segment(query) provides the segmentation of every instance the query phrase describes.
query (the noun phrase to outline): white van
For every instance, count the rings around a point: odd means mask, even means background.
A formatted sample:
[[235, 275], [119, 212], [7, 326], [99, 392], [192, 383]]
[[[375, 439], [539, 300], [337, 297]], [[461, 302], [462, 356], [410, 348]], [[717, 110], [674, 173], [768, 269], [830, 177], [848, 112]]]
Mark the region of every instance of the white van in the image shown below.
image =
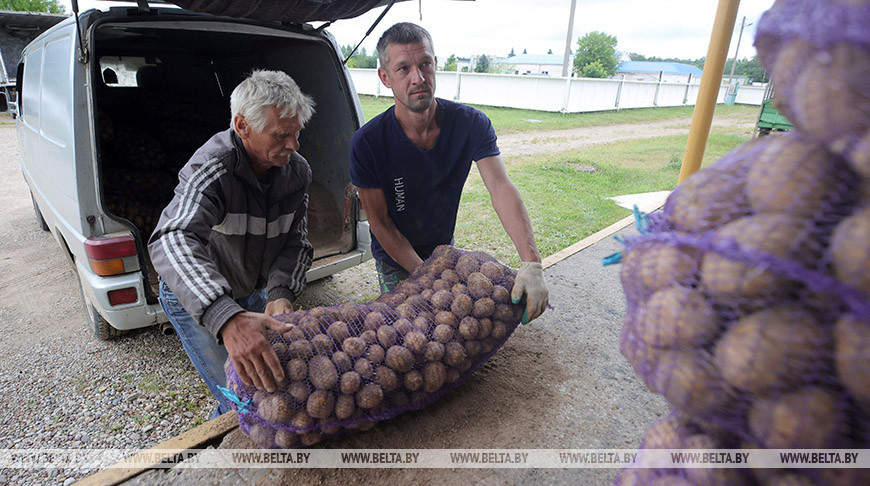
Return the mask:
[[301, 135], [301, 151], [313, 170], [309, 214], [309, 237], [315, 249], [313, 266], [307, 276], [310, 282], [358, 264], [371, 257], [369, 228], [348, 175], [350, 137], [364, 121], [356, 93], [335, 41], [328, 32], [303, 24], [270, 23], [226, 18], [171, 8], [112, 7], [106, 11], [90, 10], [76, 18], [70, 17], [39, 36], [23, 50], [17, 73], [17, 105], [9, 103], [17, 116], [24, 177], [31, 191], [37, 222], [53, 235], [75, 266], [91, 327], [99, 338], [107, 339], [127, 330], [168, 322], [158, 301], [157, 281], [145, 245], [164, 206], [172, 197], [178, 171], [196, 149], [213, 134], [229, 127], [229, 96], [234, 87], [255, 68], [286, 71], [316, 102], [316, 113]]

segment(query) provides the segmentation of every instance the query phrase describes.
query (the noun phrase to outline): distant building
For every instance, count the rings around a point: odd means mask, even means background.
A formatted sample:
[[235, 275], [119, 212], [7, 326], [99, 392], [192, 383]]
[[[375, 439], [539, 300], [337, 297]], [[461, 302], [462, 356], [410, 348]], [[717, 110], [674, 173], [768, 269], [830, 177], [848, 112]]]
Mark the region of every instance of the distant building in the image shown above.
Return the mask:
[[520, 54], [494, 62], [499, 64], [512, 66], [514, 74], [527, 75], [536, 75], [561, 76], [564, 57], [562, 54]]
[[624, 76], [624, 80], [645, 81], [651, 81], [656, 82], [661, 78], [661, 82], [678, 83], [685, 83], [690, 82], [694, 84], [700, 83], [702, 71], [695, 66], [687, 64], [672, 62], [634, 61], [622, 61], [617, 69], [616, 74], [613, 78], [620, 79]]

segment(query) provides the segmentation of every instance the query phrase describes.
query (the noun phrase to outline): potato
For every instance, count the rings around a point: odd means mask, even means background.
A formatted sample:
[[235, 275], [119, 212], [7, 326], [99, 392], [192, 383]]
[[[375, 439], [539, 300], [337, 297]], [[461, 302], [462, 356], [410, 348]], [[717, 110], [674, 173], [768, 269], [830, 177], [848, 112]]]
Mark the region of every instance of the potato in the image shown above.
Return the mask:
[[296, 429], [297, 433], [301, 434], [315, 425], [315, 419], [304, 410], [300, 410], [294, 414], [290, 424]]
[[656, 421], [649, 427], [642, 438], [641, 445], [641, 449], [679, 449], [683, 448], [683, 440], [691, 434], [683, 414], [671, 414]]
[[359, 323], [364, 321], [366, 314], [362, 307], [355, 304], [347, 303], [339, 305], [338, 310], [339, 318], [350, 326], [355, 323]]
[[490, 337], [482, 340], [481, 343], [481, 353], [488, 353], [492, 351], [496, 347], [497, 343], [495, 339]]
[[449, 291], [453, 283], [443, 279], [439, 278], [433, 282], [432, 286], [432, 290], [436, 292], [445, 290]]
[[506, 272], [504, 266], [496, 262], [485, 262], [481, 264], [480, 273], [487, 277], [490, 281], [494, 282], [498, 281], [503, 278]]
[[488, 318], [479, 318], [478, 321], [479, 328], [478, 331], [477, 339], [484, 339], [490, 336], [492, 330], [493, 324], [492, 320]]
[[393, 345], [397, 343], [399, 339], [399, 334], [393, 326], [385, 325], [378, 328], [377, 333], [378, 341], [382, 347], [386, 349]]
[[385, 352], [384, 348], [379, 345], [375, 344], [370, 346], [367, 352], [366, 357], [374, 366], [383, 362], [385, 356]]
[[408, 372], [414, 365], [415, 359], [411, 351], [404, 346], [400, 345], [394, 345], [387, 349], [385, 360], [387, 366], [398, 372]]
[[288, 347], [289, 355], [291, 358], [295, 358], [304, 359], [313, 356], [315, 350], [314, 345], [309, 341], [307, 340], [293, 341]]
[[467, 254], [460, 257], [459, 258], [454, 268], [456, 272], [461, 278], [466, 279], [471, 273], [476, 272], [480, 269], [480, 261], [473, 255]]
[[714, 360], [725, 381], [736, 388], [753, 393], [762, 393], [777, 389], [787, 388], [802, 383], [811, 372], [819, 366], [820, 359], [830, 352], [830, 340], [817, 321], [815, 317], [797, 305], [783, 304], [745, 316], [733, 324], [716, 344], [714, 352]]
[[831, 238], [829, 249], [835, 272], [838, 279], [860, 291], [866, 296], [870, 296], [870, 243], [870, 207], [865, 207], [856, 211], [851, 215], [842, 220], [836, 227]]
[[275, 431], [275, 437], [274, 439], [275, 443], [279, 449], [290, 449], [297, 448], [300, 443], [299, 436], [289, 430], [283, 429], [279, 429]]
[[454, 296], [451, 290], [438, 290], [432, 297], [431, 301], [433, 305], [436, 309], [449, 309], [453, 302]]
[[480, 342], [475, 340], [470, 340], [463, 343], [464, 348], [465, 350], [465, 354], [469, 357], [473, 357], [480, 354], [482, 347]]
[[855, 315], [847, 314], [842, 316], [837, 320], [834, 330], [836, 371], [841, 383], [866, 410], [870, 410], [870, 323], [858, 319]]
[[460, 322], [458, 327], [459, 333], [463, 338], [468, 339], [475, 339], [478, 335], [480, 329], [480, 325], [478, 320], [470, 316], [468, 316], [463, 318]]
[[853, 142], [870, 134], [870, 94], [867, 90], [865, 80], [870, 78], [870, 57], [865, 46], [843, 40], [828, 47], [805, 62], [795, 85], [795, 92], [801, 95], [789, 100], [794, 113], [793, 123], [824, 142], [829, 149], [856, 162], [853, 166], [865, 177], [870, 176], [870, 160], [855, 160], [851, 151]]
[[343, 420], [348, 418], [352, 416], [355, 410], [354, 396], [350, 395], [341, 395], [336, 399], [335, 410], [335, 414], [337, 418]]
[[429, 306], [427, 299], [418, 294], [414, 294], [409, 296], [404, 303], [409, 305], [417, 312], [423, 311], [427, 307]]
[[301, 443], [305, 446], [310, 446], [319, 443], [322, 439], [322, 433], [317, 430], [306, 432], [306, 433], [300, 436]]
[[288, 402], [287, 397], [281, 393], [267, 395], [257, 406], [257, 413], [266, 421], [279, 424], [288, 423], [292, 417], [294, 409], [293, 404]]
[[350, 331], [348, 325], [344, 322], [339, 320], [332, 323], [327, 329], [327, 335], [331, 338], [337, 342], [342, 342], [350, 336]]
[[424, 383], [424, 391], [428, 393], [432, 393], [440, 389], [445, 384], [447, 370], [444, 364], [437, 361], [426, 363], [422, 371]]
[[312, 337], [311, 342], [315, 349], [316, 353], [323, 355], [331, 355], [335, 348], [334, 344], [331, 338], [324, 334], [319, 334]]
[[844, 413], [840, 408], [837, 397], [832, 391], [816, 386], [809, 386], [783, 395], [777, 398], [768, 398], [756, 400], [749, 411], [749, 429], [752, 434], [764, 447], [776, 449], [824, 449], [843, 443], [842, 434], [844, 430]]
[[619, 346], [620, 352], [632, 366], [642, 379], [649, 389], [653, 388], [654, 373], [660, 358], [665, 349], [651, 346], [644, 342], [638, 334], [636, 324], [636, 320], [637, 309], [635, 312], [627, 314], [620, 335], [620, 342]]
[[398, 291], [403, 293], [407, 296], [411, 296], [419, 294], [423, 287], [419, 283], [413, 282], [409, 279], [401, 283], [396, 289]]
[[417, 370], [412, 370], [405, 374], [403, 379], [403, 383], [406, 390], [413, 392], [418, 390], [422, 388], [423, 384], [423, 376], [421, 372]]
[[[729, 486], [737, 484], [743, 484], [745, 480], [738, 469], [730, 468], [714, 468], [686, 468], [684, 471], [685, 476], [692, 484], [710, 486]], [[682, 443], [683, 447], [687, 449], [698, 450], [709, 450], [722, 449], [723, 447], [710, 436], [705, 434], [696, 434], [684, 439]]]
[[388, 367], [383, 365], [375, 367], [374, 380], [386, 393], [395, 389], [399, 386], [399, 381], [398, 377], [394, 371]]
[[494, 285], [492, 291], [492, 297], [493, 301], [497, 304], [506, 304], [511, 301], [510, 294], [509, 290], [501, 285]]
[[704, 351], [684, 351], [665, 351], [660, 357], [652, 383], [654, 390], [664, 396], [676, 409], [700, 415], [704, 415], [719, 412], [732, 400], [731, 393], [725, 385], [710, 356]]
[[451, 285], [451, 286], [455, 284], [460, 283], [462, 279], [457, 272], [452, 269], [445, 269], [441, 274], [441, 280]]
[[401, 390], [396, 390], [391, 393], [389, 397], [389, 406], [393, 408], [404, 409], [409, 403], [409, 398], [408, 394]]
[[440, 361], [443, 357], [445, 352], [445, 348], [443, 343], [434, 341], [429, 341], [426, 345], [424, 356], [426, 360], [431, 362]]
[[353, 366], [353, 362], [351, 358], [348, 354], [343, 351], [338, 351], [332, 354], [332, 360], [335, 365], [338, 372], [343, 373], [351, 370]]
[[404, 336], [411, 332], [416, 331], [416, 328], [410, 320], [406, 318], [399, 318], [393, 325], [393, 326], [399, 334], [399, 335]]
[[423, 290], [422, 290], [420, 294], [421, 297], [427, 300], [431, 299], [435, 292], [435, 290], [431, 288], [427, 288]]
[[500, 320], [492, 320], [492, 326], [491, 337], [497, 340], [501, 340], [507, 336], [507, 331], [508, 329], [506, 323]]
[[434, 321], [435, 325], [444, 325], [449, 327], [454, 328], [458, 327], [459, 322], [457, 316], [453, 313], [449, 311], [441, 311], [435, 316]]
[[697, 172], [689, 177], [678, 186], [667, 199], [664, 208], [664, 212], [677, 231], [684, 232], [703, 232], [712, 230], [751, 213], [751, 209], [746, 197], [744, 187], [749, 166], [755, 161], [758, 150], [766, 142], [765, 137], [737, 147], [712, 166]]
[[287, 343], [292, 343], [293, 341], [297, 341], [306, 339], [305, 335], [301, 328], [294, 326], [282, 335], [284, 339]]
[[357, 358], [363, 355], [366, 351], [366, 345], [363, 339], [358, 337], [349, 337], [344, 340], [342, 347], [345, 353], [352, 357]]
[[374, 367], [368, 359], [364, 358], [360, 358], [355, 361], [354, 367], [354, 371], [358, 373], [362, 378], [366, 379], [370, 379], [373, 375], [374, 371]]
[[418, 316], [413, 323], [415, 328], [420, 332], [424, 334], [428, 333], [430, 328], [434, 321], [434, 317], [426, 316]]
[[451, 289], [451, 291], [454, 295], [454, 297], [461, 295], [470, 295], [470, 291], [468, 289], [465, 284], [459, 283], [455, 283]]
[[377, 336], [376, 331], [372, 330], [366, 330], [361, 333], [359, 337], [364, 341], [366, 345], [377, 344]]
[[440, 324], [435, 327], [433, 334], [433, 339], [440, 343], [446, 343], [453, 339], [454, 334], [453, 327], [445, 324]]
[[482, 318], [489, 317], [493, 315], [495, 311], [496, 305], [492, 298], [482, 298], [475, 301], [472, 308], [471, 315], [477, 318]]
[[308, 371], [307, 363], [305, 360], [296, 358], [289, 361], [285, 367], [287, 377], [292, 381], [299, 381], [303, 380], [307, 377]]
[[384, 325], [386, 321], [385, 317], [383, 313], [377, 311], [373, 311], [368, 313], [365, 319], [364, 324], [364, 329], [376, 331], [380, 326]]
[[466, 357], [465, 350], [462, 344], [454, 341], [445, 344], [445, 354], [444, 359], [445, 363], [451, 366], [458, 366]]
[[326, 390], [330, 389], [336, 385], [339, 377], [336, 367], [328, 357], [318, 355], [310, 359], [308, 363], [309, 373], [309, 381], [316, 389]]
[[843, 198], [844, 176], [848, 171], [845, 161], [836, 157], [819, 144], [800, 132], [787, 132], [770, 136], [767, 144], [760, 150], [758, 162], [752, 165], [749, 171], [746, 184], [747, 197], [753, 209], [757, 212], [786, 213], [797, 216], [809, 217], [821, 209], [830, 208], [831, 201]]
[[319, 389], [311, 393], [307, 401], [306, 410], [313, 418], [327, 418], [333, 413], [335, 401], [335, 397], [333, 392], [325, 390]]
[[445, 382], [449, 384], [457, 382], [461, 376], [460, 370], [456, 368], [450, 367], [447, 371], [445, 379]]
[[303, 332], [309, 339], [315, 335], [322, 333], [321, 325], [318, 318], [309, 313], [309, 314], [301, 318], [299, 323], [299, 327]]
[[310, 393], [310, 386], [304, 381], [298, 381], [292, 383], [288, 388], [288, 393], [298, 402], [302, 402], [306, 401]]
[[450, 308], [452, 312], [458, 320], [470, 314], [473, 307], [473, 301], [470, 295], [465, 294], [456, 295]]
[[[745, 252], [764, 252], [780, 258], [787, 258], [800, 262], [807, 263], [815, 257], [812, 248], [816, 246], [811, 243], [811, 235], [806, 233], [807, 224], [786, 214], [759, 214], [742, 218], [727, 224], [715, 233], [714, 242], [721, 244], [731, 243], [736, 244]], [[775, 273], [763, 265], [748, 265], [710, 251], [704, 255], [701, 266], [702, 281], [707, 290], [715, 296], [721, 298], [735, 297], [746, 298], [761, 298], [782, 295], [796, 289], [797, 283]]]
[[371, 409], [381, 404], [383, 397], [383, 389], [377, 384], [372, 383], [364, 386], [356, 395], [356, 405], [363, 409]]
[[394, 308], [403, 303], [407, 297], [407, 294], [397, 290], [393, 291], [385, 294], [383, 294], [379, 297], [378, 301], [392, 308]]
[[788, 39], [782, 39], [782, 43], [769, 54], [776, 56], [772, 66], [771, 76], [777, 79], [776, 90], [776, 104], [778, 109], [791, 120], [795, 119], [791, 105], [791, 101], [801, 94], [795, 92], [795, 88], [806, 63], [815, 56], [815, 46], [799, 37]]
[[272, 343], [272, 347], [279, 360], [283, 362], [287, 360], [289, 356], [289, 349], [288, 345], [282, 342], [277, 342], [273, 344]]
[[680, 286], [662, 289], [652, 294], [647, 302], [639, 306], [636, 326], [639, 336], [650, 346], [673, 348], [685, 346], [701, 346], [711, 341], [718, 333], [720, 327], [717, 316], [701, 292], [695, 289]]
[[[411, 305], [406, 302], [401, 304], [396, 307], [396, 313], [400, 316], [407, 319], [414, 319], [417, 315], [417, 310]], [[419, 297], [419, 295], [416, 296]]]
[[340, 389], [341, 393], [348, 395], [353, 395], [359, 388], [362, 381], [361, 375], [355, 371], [349, 371], [341, 375], [339, 390]]
[[491, 280], [480, 272], [472, 272], [467, 279], [467, 286], [472, 297], [476, 299], [480, 299], [486, 297], [490, 297], [492, 294], [493, 285]]
[[407, 348], [411, 351], [416, 354], [422, 354], [425, 348], [427, 341], [426, 336], [422, 333], [418, 331], [413, 331], [404, 336], [404, 343]]
[[258, 424], [254, 424], [250, 429], [250, 438], [256, 443], [258, 447], [265, 449], [273, 448], [275, 441], [275, 432], [272, 428]]
[[[472, 361], [467, 358], [463, 360], [457, 365], [457, 369], [461, 372], [465, 372], [470, 369], [473, 365]], [[464, 353], [464, 349], [463, 347], [463, 351]]]
[[321, 432], [325, 436], [330, 436], [336, 434], [341, 431], [342, 427], [339, 425], [335, 424], [337, 417], [333, 415], [325, 419], [321, 419], [319, 424]]
[[622, 265], [620, 277], [623, 288], [627, 295], [645, 296], [655, 291], [675, 285], [690, 285], [697, 280], [699, 261], [696, 253], [687, 248], [656, 242], [649, 242], [634, 247], [625, 255]]

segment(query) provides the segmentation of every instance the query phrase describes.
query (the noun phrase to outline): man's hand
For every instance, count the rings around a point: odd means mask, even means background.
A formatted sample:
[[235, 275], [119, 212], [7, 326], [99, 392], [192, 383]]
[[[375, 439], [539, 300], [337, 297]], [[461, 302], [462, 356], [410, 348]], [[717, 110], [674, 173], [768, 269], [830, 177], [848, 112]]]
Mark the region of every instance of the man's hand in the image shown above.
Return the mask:
[[292, 304], [288, 299], [284, 298], [280, 298], [275, 300], [268, 302], [265, 307], [265, 314], [269, 316], [274, 316], [291, 313], [294, 311]]
[[226, 322], [220, 331], [226, 349], [242, 381], [247, 385], [254, 384], [258, 389], [272, 392], [276, 391], [276, 384], [284, 381], [284, 371], [276, 354], [272, 348], [267, 337], [267, 331], [270, 330], [281, 333], [288, 331], [292, 326], [264, 314], [249, 312], [243, 312], [235, 315]]
[[512, 301], [515, 305], [520, 302], [525, 295], [526, 308], [523, 314], [522, 323], [525, 324], [536, 318], [542, 314], [546, 308], [548, 303], [548, 291], [543, 277], [542, 264], [539, 262], [521, 262], [519, 270], [515, 279], [511, 294]]

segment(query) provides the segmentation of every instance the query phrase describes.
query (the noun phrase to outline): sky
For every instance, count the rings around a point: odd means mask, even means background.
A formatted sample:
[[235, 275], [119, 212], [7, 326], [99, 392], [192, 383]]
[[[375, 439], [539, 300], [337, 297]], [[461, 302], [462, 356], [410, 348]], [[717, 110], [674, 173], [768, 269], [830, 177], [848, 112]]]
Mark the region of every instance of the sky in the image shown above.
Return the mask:
[[[362, 45], [368, 53], [372, 52], [381, 33], [395, 22], [409, 21], [422, 25], [432, 34], [436, 54], [442, 61], [452, 54], [462, 57], [484, 54], [506, 57], [513, 47], [515, 53], [546, 54], [551, 48], [554, 54], [564, 54], [571, 4], [571, 0], [411, 0], [396, 3]], [[571, 48], [576, 48], [577, 39], [592, 31], [602, 31], [617, 38], [617, 50], [651, 56], [693, 59], [706, 56], [718, 4], [718, 0], [577, 0]], [[775, 0], [743, 0], [740, 4], [728, 56], [734, 57], [742, 16], [747, 18], [738, 54], [739, 59], [751, 57], [756, 53], [752, 44], [758, 19], [773, 4]], [[384, 8], [380, 7], [354, 19], [340, 20], [328, 28], [340, 45], [357, 44]], [[105, 8], [109, 2], [79, 0], [80, 9]], [[62, 1], [71, 12], [69, 0]]]

